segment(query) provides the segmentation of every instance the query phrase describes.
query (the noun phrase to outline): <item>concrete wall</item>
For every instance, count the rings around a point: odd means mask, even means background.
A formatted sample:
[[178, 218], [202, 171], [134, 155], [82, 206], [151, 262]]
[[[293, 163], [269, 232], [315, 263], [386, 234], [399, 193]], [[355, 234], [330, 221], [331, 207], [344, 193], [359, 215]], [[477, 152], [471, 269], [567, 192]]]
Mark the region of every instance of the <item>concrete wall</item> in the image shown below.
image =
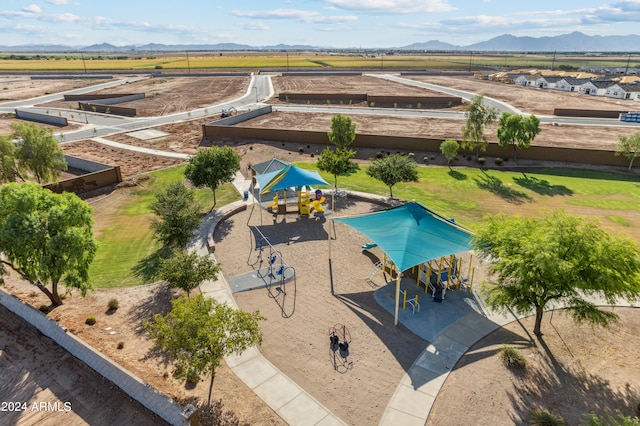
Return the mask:
[[84, 159], [68, 155], [64, 155], [65, 159], [69, 167], [75, 168], [89, 172], [95, 172], [113, 168], [114, 166], [94, 161]]
[[114, 77], [110, 75], [88, 74], [76, 74], [72, 75], [32, 75], [30, 78], [33, 80], [49, 80], [70, 79], [111, 79]]
[[188, 420], [183, 416], [183, 407], [167, 396], [158, 391], [131, 373], [97, 351], [72, 334], [68, 333], [60, 325], [29, 305], [24, 303], [12, 295], [0, 290], [0, 303], [8, 309], [35, 327], [44, 335], [50, 338], [63, 348], [124, 391], [132, 398], [171, 424], [176, 425], [188, 424]]
[[331, 100], [342, 100], [363, 101], [367, 100], [367, 93], [299, 93], [281, 92], [278, 96], [281, 101], [285, 101], [288, 97], [290, 101], [291, 100], [318, 100], [322, 101]]
[[[130, 101], [140, 99], [145, 99], [145, 93], [134, 93], [112, 94], [96, 94], [86, 93], [88, 94], [70, 95], [64, 95], [64, 101], [85, 101], [108, 100], [116, 100], [112, 103], [118, 103]], [[107, 104], [104, 102], [98, 102], [101, 104]]]
[[134, 108], [111, 106], [93, 103], [87, 103], [79, 102], [79, 109], [90, 112], [94, 111], [95, 107], [95, 112], [106, 113], [108, 108], [110, 114], [118, 115], [129, 116], [134, 116], [137, 114], [137, 110]]
[[284, 77], [297, 76], [304, 76], [302, 77], [311, 76], [362, 76], [362, 71], [313, 71], [301, 71], [283, 72], [280, 74]]
[[61, 117], [56, 115], [37, 113], [35, 112], [16, 109], [15, 112], [17, 118], [25, 120], [37, 122], [59, 126], [67, 126], [68, 122], [66, 117]]
[[461, 97], [443, 96], [422, 96], [382, 95], [371, 95], [363, 93], [303, 93], [283, 92], [278, 95], [280, 101], [288, 100], [295, 101], [297, 100], [324, 101], [328, 100], [333, 101], [361, 101], [374, 102], [380, 104], [391, 104], [395, 103], [404, 105], [409, 104], [416, 105], [420, 103], [425, 106], [430, 105], [460, 105], [462, 101]]
[[44, 187], [56, 193], [71, 192], [80, 195], [86, 192], [104, 188], [122, 182], [122, 177], [120, 169], [120, 166], [113, 166], [107, 169], [86, 174], [54, 183], [46, 185]]
[[[326, 132], [275, 129], [203, 125], [203, 136], [290, 142], [304, 144], [329, 144]], [[543, 161], [551, 161], [612, 166], [628, 166], [627, 161], [622, 157], [615, 156], [613, 151], [537, 146], [533, 146], [527, 149], [518, 150], [518, 158], [523, 159]], [[443, 139], [364, 134], [357, 134], [352, 147], [366, 147], [384, 150], [398, 150], [440, 152], [439, 146]], [[502, 148], [496, 143], [490, 143], [486, 151], [482, 155], [493, 157], [511, 158], [513, 154], [511, 148]], [[472, 154], [461, 150], [461, 155]]]
[[628, 112], [627, 110], [619, 110], [615, 111], [599, 110], [572, 109], [561, 108], [554, 108], [554, 115], [559, 116], [582, 117], [605, 118], [613, 118], [618, 119], [620, 114]]

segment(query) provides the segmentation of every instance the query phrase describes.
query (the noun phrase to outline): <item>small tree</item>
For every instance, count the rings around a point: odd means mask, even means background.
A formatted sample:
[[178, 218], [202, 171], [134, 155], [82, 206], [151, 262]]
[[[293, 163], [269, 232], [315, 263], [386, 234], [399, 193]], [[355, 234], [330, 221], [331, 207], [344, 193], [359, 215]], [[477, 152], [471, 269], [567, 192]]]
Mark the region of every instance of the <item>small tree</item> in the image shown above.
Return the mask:
[[214, 379], [216, 370], [224, 356], [232, 354], [240, 354], [249, 347], [262, 342], [262, 333], [259, 329], [258, 322], [265, 319], [257, 311], [249, 313], [234, 309], [225, 304], [219, 304], [212, 299], [206, 299], [201, 295], [190, 298], [183, 295], [172, 301], [172, 310], [165, 316], [157, 314], [145, 325], [157, 347], [167, 351], [177, 366], [176, 376], [195, 383], [203, 373], [211, 374], [208, 403], [210, 403]]
[[370, 176], [381, 181], [390, 188], [390, 197], [393, 198], [392, 187], [399, 182], [418, 182], [419, 176], [417, 166], [413, 158], [399, 154], [394, 154], [383, 158], [375, 159], [370, 159], [371, 163], [366, 172]]
[[501, 214], [488, 216], [475, 235], [473, 245], [481, 257], [489, 259], [491, 277], [483, 287], [489, 306], [500, 309], [513, 308], [518, 314], [526, 314], [534, 309], [536, 315], [534, 333], [541, 337], [541, 323], [544, 310], [550, 301], [558, 302], [571, 312], [577, 322], [586, 321], [604, 326], [617, 319], [617, 315], [612, 312], [599, 310], [587, 297], [596, 294], [604, 296], [608, 303], [613, 304], [617, 298], [637, 299], [640, 295], [640, 254], [634, 242], [622, 236], [613, 236], [601, 229], [595, 219], [575, 217], [563, 211], [557, 211], [538, 218], [525, 218]]
[[175, 248], [184, 248], [199, 225], [201, 220], [200, 209], [200, 205], [195, 199], [195, 191], [186, 187], [180, 182], [173, 182], [166, 189], [156, 194], [156, 200], [152, 202], [150, 209], [159, 217], [152, 219], [151, 226], [155, 236], [164, 246]]
[[32, 123], [12, 123], [12, 127], [13, 131], [12, 138], [17, 140], [16, 159], [20, 163], [20, 167], [33, 173], [39, 183], [43, 183], [57, 180], [61, 174], [61, 171], [67, 170], [67, 164], [64, 157], [64, 153], [54, 136], [52, 129], [41, 128]]
[[628, 169], [631, 170], [634, 161], [640, 154], [640, 131], [630, 136], [625, 136], [623, 135], [619, 136], [619, 140], [615, 155], [617, 156], [621, 155], [630, 161]]
[[440, 146], [440, 150], [447, 160], [448, 167], [451, 169], [451, 165], [450, 164], [452, 160], [456, 157], [458, 153], [459, 145], [457, 141], [453, 140], [444, 140]]
[[355, 172], [359, 168], [357, 164], [354, 163], [350, 160], [355, 157], [356, 152], [346, 149], [338, 149], [334, 151], [329, 148], [325, 148], [319, 157], [317, 163], [318, 169], [332, 174], [334, 178], [334, 187], [337, 191], [337, 176], [347, 176]]
[[487, 138], [484, 134], [484, 127], [496, 120], [498, 112], [494, 109], [483, 104], [483, 95], [478, 95], [473, 97], [471, 103], [467, 106], [465, 114], [466, 121], [462, 129], [462, 138], [463, 136], [462, 147], [476, 151], [476, 159], [479, 158], [479, 151], [485, 151], [488, 144]]
[[16, 155], [17, 148], [10, 138], [5, 136], [0, 136], [0, 182], [15, 182], [18, 178], [23, 181], [26, 179], [23, 176], [26, 172], [17, 160]]
[[497, 135], [500, 146], [505, 147], [511, 145], [513, 149], [514, 160], [517, 164], [517, 149], [522, 148], [528, 148], [534, 139], [540, 132], [540, 121], [533, 113], [525, 119], [522, 115], [516, 114], [512, 114], [505, 112], [500, 118], [497, 131]]
[[220, 269], [214, 261], [207, 256], [200, 256], [196, 253], [189, 253], [182, 250], [177, 252], [174, 256], [161, 262], [159, 273], [159, 278], [169, 283], [170, 287], [179, 288], [187, 292], [187, 296], [190, 296], [190, 291], [196, 288], [206, 280], [215, 280]]
[[63, 303], [58, 292], [59, 283], [64, 283], [68, 289], [73, 288], [79, 289], [84, 297], [91, 288], [88, 272], [97, 248], [92, 231], [93, 219], [91, 206], [72, 193], [56, 194], [34, 183], [10, 183], [0, 187], [0, 260], [0, 264], [7, 266], [44, 292], [55, 307]]
[[216, 189], [225, 183], [232, 181], [236, 172], [240, 170], [240, 157], [230, 146], [214, 147], [201, 150], [194, 156], [190, 158], [185, 170], [185, 175], [195, 186], [207, 186], [213, 191], [214, 203], [211, 209], [212, 211], [216, 204]]
[[331, 131], [328, 134], [329, 141], [340, 148], [345, 149], [355, 140], [356, 134], [355, 132], [356, 126], [352, 121], [350, 117], [337, 114], [332, 117]]

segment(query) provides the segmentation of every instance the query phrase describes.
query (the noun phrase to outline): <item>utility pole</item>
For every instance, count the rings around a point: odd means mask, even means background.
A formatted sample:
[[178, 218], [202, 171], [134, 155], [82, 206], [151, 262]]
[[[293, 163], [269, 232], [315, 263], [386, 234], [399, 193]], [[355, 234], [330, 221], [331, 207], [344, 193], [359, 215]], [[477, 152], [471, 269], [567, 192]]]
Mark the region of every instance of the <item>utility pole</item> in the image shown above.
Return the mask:
[[289, 71], [289, 55], [287, 50], [286, 55], [287, 71], [288, 73]]
[[189, 53], [187, 50], [186, 52], [188, 67], [188, 72], [190, 75], [190, 64]]
[[554, 69], [555, 62], [556, 58], [556, 51], [554, 51], [554, 52], [551, 65], [551, 71], [555, 70]]
[[623, 74], [627, 75], [630, 63], [630, 58], [631, 54], [629, 54], [628, 59], [625, 70], [625, 73]]
[[83, 53], [82, 51], [81, 54], [83, 65], [85, 75], [87, 72], [85, 60]]
[[470, 52], [470, 56], [469, 61], [468, 71], [471, 72], [472, 58], [473, 52]]

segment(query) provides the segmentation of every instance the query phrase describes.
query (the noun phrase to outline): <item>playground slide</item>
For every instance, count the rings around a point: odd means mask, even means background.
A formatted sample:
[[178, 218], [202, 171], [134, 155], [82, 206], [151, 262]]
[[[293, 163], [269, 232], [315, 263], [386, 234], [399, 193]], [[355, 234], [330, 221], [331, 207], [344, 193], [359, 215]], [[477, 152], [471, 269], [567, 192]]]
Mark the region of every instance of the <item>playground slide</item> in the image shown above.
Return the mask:
[[272, 208], [277, 206], [278, 204], [278, 197], [277, 195], [273, 198], [273, 202], [266, 207], [268, 209], [266, 210], [272, 209]]
[[315, 212], [320, 213], [324, 213], [324, 210], [321, 205], [325, 200], [325, 197], [322, 197], [322, 198], [318, 200], [314, 200], [310, 202], [311, 206], [313, 207]]

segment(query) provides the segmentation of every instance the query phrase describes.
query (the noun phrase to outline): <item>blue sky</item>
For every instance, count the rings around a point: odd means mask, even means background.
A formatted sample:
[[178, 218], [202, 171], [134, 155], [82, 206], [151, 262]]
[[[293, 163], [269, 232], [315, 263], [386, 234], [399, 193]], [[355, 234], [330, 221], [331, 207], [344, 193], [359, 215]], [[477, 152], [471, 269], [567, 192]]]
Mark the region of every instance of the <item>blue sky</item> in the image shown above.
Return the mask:
[[280, 44], [303, 44], [332, 47], [397, 47], [436, 39], [459, 45], [466, 45], [506, 33], [521, 36], [550, 36], [578, 31], [591, 35], [615, 35], [640, 34], [640, 0], [573, 0], [553, 1], [483, 0], [467, 1], [445, 0], [305, 0], [301, 1], [215, 0], [106, 0], [0, 0], [0, 45], [45, 44], [87, 45], [106, 42], [116, 45], [156, 43], [173, 44], [201, 44], [230, 42], [258, 46]]

